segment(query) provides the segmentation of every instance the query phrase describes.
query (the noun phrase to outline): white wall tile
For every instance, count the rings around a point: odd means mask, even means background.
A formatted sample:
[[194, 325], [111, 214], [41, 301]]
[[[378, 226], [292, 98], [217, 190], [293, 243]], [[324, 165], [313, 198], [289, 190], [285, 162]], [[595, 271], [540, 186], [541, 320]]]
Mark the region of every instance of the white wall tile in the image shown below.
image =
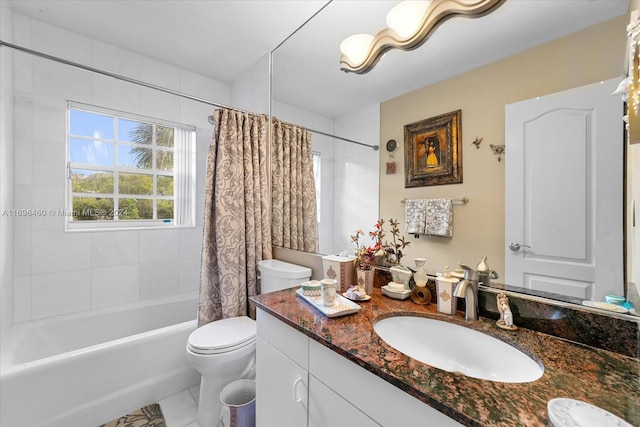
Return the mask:
[[81, 311], [90, 309], [91, 299], [91, 285], [90, 287], [91, 275], [90, 270], [78, 270], [32, 276], [32, 319], [37, 319]]
[[58, 147], [62, 147], [62, 153], [64, 154], [65, 141], [66, 135], [66, 99], [74, 99], [71, 97], [68, 98], [64, 97], [58, 99], [46, 98], [38, 96], [32, 97], [33, 105], [33, 121], [30, 125], [33, 129], [33, 139], [38, 141], [55, 143]]
[[180, 230], [180, 258], [189, 258], [200, 257], [201, 253], [202, 243], [202, 239], [203, 227], [196, 227], [192, 228], [187, 228]]
[[89, 38], [62, 28], [35, 19], [31, 19], [31, 25], [32, 43], [33, 49], [37, 50], [69, 60], [83, 64], [89, 64], [91, 60], [92, 44]]
[[179, 230], [175, 229], [165, 229], [161, 230], [140, 230], [140, 262], [145, 263], [157, 261], [175, 260], [179, 258], [180, 252], [180, 247]]
[[32, 93], [33, 73], [33, 56], [25, 53], [15, 52], [14, 55], [14, 90], [18, 93]]
[[81, 69], [67, 65], [53, 62], [47, 59], [41, 58], [34, 58], [32, 68], [33, 92], [41, 96], [59, 99], [84, 100], [90, 99], [92, 87], [91, 82], [91, 73]]
[[110, 44], [96, 40], [92, 40], [92, 59], [93, 67], [136, 80], [140, 80], [140, 57], [139, 55]]
[[184, 291], [195, 291], [199, 290], [200, 280], [201, 257], [194, 257], [192, 258], [182, 258], [180, 261], [180, 288]]
[[135, 264], [133, 265], [126, 265], [92, 269], [91, 274], [91, 307], [95, 308], [138, 301], [139, 287], [139, 266]]
[[66, 162], [64, 136], [62, 139], [63, 143], [45, 143], [37, 142], [33, 144], [32, 161], [33, 159], [32, 178], [32, 184], [37, 185], [56, 186], [62, 189], [63, 195], [66, 182]]
[[[14, 185], [14, 209], [29, 209], [33, 208], [32, 199], [32, 185]], [[14, 226], [16, 230], [31, 230], [32, 226], [32, 217], [28, 216], [14, 216]]]
[[142, 88], [140, 91], [140, 110], [142, 114], [151, 117], [164, 119], [178, 122], [180, 119], [180, 104], [178, 96], [165, 93], [149, 89]]
[[33, 163], [32, 154], [32, 150], [33, 144], [28, 140], [20, 138], [15, 140], [14, 153], [14, 184], [32, 184], [32, 167]]
[[91, 266], [95, 268], [98, 267], [108, 267], [138, 264], [140, 260], [140, 231], [135, 230], [117, 231], [111, 231], [95, 232], [91, 234]]
[[122, 82], [106, 76], [94, 75], [92, 81], [92, 90], [93, 96], [89, 104], [95, 105], [120, 111], [138, 114], [142, 114], [140, 104], [140, 87], [133, 84]]
[[[65, 219], [64, 215], [58, 215], [58, 212], [63, 211], [65, 207], [64, 201], [65, 199], [65, 192], [64, 187], [60, 186], [40, 185], [32, 185], [32, 200], [31, 205], [37, 215], [31, 218], [32, 230], [54, 230], [59, 231], [64, 229]], [[47, 214], [42, 215], [43, 212]]]
[[14, 110], [14, 133], [15, 141], [22, 140], [28, 140], [32, 142], [33, 136], [34, 119], [33, 116], [33, 103], [31, 94], [17, 93], [15, 93]]
[[31, 320], [31, 293], [32, 295], [31, 286], [31, 276], [24, 277], [16, 277], [13, 281], [13, 322], [23, 322]]
[[164, 63], [155, 60], [147, 57], [140, 56], [140, 80], [155, 85], [178, 91], [180, 90], [180, 80], [181, 70], [174, 66]]
[[[217, 103], [229, 105], [230, 103], [230, 93], [231, 91], [229, 85], [214, 81], [210, 79], [186, 70], [180, 70], [180, 84], [179, 91], [184, 93], [209, 100]], [[214, 109], [214, 107], [199, 103], [193, 105], [201, 105], [209, 109]], [[188, 100], [182, 100], [186, 103], [192, 103]]]
[[48, 273], [67, 272], [77, 270], [88, 269], [90, 265], [91, 255], [90, 246], [91, 248], [90, 233], [82, 233], [64, 232], [61, 230], [52, 231], [48, 230], [34, 230], [32, 233], [32, 271], [35, 275]]
[[156, 262], [141, 263], [139, 272], [139, 293], [140, 299], [149, 299], [156, 298], [181, 292], [180, 285], [180, 270], [179, 263], [162, 261], [154, 261]]
[[14, 255], [13, 267], [14, 273], [14, 279], [20, 277], [32, 275], [32, 231], [29, 229], [15, 229], [14, 231], [14, 245], [13, 243]]

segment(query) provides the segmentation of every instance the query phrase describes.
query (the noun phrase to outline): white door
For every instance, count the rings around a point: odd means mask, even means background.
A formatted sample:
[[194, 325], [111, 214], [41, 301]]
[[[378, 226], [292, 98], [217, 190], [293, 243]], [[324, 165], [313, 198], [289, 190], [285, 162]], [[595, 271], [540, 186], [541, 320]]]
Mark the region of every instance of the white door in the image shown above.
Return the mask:
[[623, 129], [623, 105], [619, 95], [612, 95], [621, 78], [606, 81], [505, 106], [505, 209], [505, 284], [576, 297], [581, 299], [604, 300], [604, 294], [620, 293], [620, 285], [623, 281], [622, 231]]

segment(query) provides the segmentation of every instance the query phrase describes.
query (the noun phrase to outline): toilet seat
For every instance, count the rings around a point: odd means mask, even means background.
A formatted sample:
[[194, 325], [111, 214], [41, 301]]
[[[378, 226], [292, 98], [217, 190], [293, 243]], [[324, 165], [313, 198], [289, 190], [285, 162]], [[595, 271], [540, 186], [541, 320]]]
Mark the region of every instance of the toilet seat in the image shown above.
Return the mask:
[[256, 326], [255, 321], [246, 316], [223, 319], [212, 322], [197, 329], [190, 334], [187, 347], [192, 353], [207, 355], [225, 353], [237, 350], [255, 343], [256, 339]]

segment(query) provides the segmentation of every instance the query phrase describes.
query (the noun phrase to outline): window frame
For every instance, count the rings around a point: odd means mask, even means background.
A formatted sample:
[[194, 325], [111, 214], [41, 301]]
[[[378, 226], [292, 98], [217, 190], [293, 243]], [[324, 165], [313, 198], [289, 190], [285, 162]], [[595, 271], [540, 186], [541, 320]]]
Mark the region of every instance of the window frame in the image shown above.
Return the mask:
[[[186, 196], [191, 206], [191, 211], [195, 211], [195, 194], [196, 180], [195, 159], [196, 127], [175, 122], [73, 101], [67, 101], [66, 116], [65, 208], [63, 212], [65, 219], [65, 231], [73, 231], [114, 230], [191, 228], [195, 227], [195, 218], [187, 218], [184, 223], [178, 224], [176, 220], [177, 197], [175, 184], [176, 170], [175, 160], [176, 148], [174, 142], [174, 147], [169, 150], [156, 144], [156, 130], [158, 126], [171, 127], [175, 130], [179, 129], [190, 133], [190, 150], [189, 154], [193, 159], [190, 172], [191, 187]], [[118, 199], [126, 195], [119, 192], [119, 173], [143, 174], [152, 176], [153, 195], [131, 195], [131, 198], [152, 200], [153, 205], [154, 217], [157, 216], [157, 201], [162, 200], [170, 200], [174, 203], [173, 218], [169, 219], [123, 219], [97, 220], [73, 221], [73, 203], [74, 197], [82, 197], [82, 193], [74, 193], [72, 187], [72, 169], [113, 172], [113, 193], [100, 193], [100, 196], [113, 199], [113, 210], [117, 212], [119, 203]], [[101, 114], [114, 118], [114, 131], [113, 140], [103, 140], [113, 144], [114, 158], [113, 166], [83, 163], [73, 163], [70, 158], [71, 139], [78, 139], [90, 141], [100, 140], [101, 138], [77, 135], [71, 134], [71, 110], [78, 110], [93, 114]], [[140, 122], [152, 125], [154, 130], [152, 143], [148, 148], [152, 149], [152, 157], [155, 163], [156, 151], [171, 151], [174, 156], [174, 166], [172, 171], [154, 168], [144, 169], [118, 165], [118, 119]], [[174, 180], [174, 191], [172, 196], [158, 195], [157, 182], [159, 176], [171, 176]], [[127, 145], [145, 147], [141, 144], [137, 144], [127, 141], [121, 141], [123, 146]], [[92, 193], [87, 193], [89, 198]]]

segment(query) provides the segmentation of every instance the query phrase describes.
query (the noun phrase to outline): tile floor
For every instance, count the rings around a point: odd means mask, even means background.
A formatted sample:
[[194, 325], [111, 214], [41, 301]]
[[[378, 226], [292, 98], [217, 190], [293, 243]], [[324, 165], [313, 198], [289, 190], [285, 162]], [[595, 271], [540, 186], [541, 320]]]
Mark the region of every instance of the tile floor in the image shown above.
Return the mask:
[[201, 427], [196, 420], [197, 404], [199, 397], [199, 385], [197, 385], [158, 402], [164, 415], [167, 427]]

